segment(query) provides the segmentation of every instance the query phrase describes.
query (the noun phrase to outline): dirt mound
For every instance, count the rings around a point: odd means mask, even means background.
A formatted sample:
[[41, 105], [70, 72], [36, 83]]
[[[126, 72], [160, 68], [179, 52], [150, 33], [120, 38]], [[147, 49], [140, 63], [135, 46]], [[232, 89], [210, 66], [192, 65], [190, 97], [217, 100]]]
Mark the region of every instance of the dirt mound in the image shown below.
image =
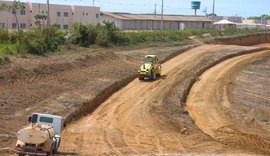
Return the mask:
[[[270, 153], [270, 144], [269, 139], [270, 133], [265, 130], [260, 126], [254, 126], [250, 123], [240, 124], [244, 118], [235, 118], [228, 114], [232, 114], [229, 112], [234, 112], [233, 115], [241, 115], [241, 116], [246, 114], [242, 107], [235, 104], [231, 104], [229, 100], [228, 91], [228, 85], [232, 83], [232, 79], [235, 74], [244, 66], [249, 62], [258, 58], [270, 57], [270, 51], [262, 51], [262, 52], [240, 56], [227, 60], [210, 69], [206, 71], [194, 85], [192, 88], [187, 102], [188, 110], [195, 122], [206, 134], [208, 134], [217, 140], [227, 145], [253, 151], [265, 153]], [[260, 108], [260, 106], [254, 103], [253, 109]], [[241, 84], [241, 89], [246, 86]], [[234, 100], [238, 102], [240, 100], [236, 99]], [[260, 93], [258, 90], [254, 92]], [[269, 112], [270, 110], [268, 109], [266, 112]], [[254, 90], [254, 87], [251, 88]], [[250, 131], [248, 130], [253, 129]]]
[[269, 32], [265, 32], [263, 33], [258, 33], [245, 35], [232, 37], [222, 37], [213, 39], [209, 41], [206, 41], [206, 43], [217, 44], [236, 45], [240, 45], [247, 46], [260, 44], [265, 43], [269, 43], [270, 41], [270, 34]]

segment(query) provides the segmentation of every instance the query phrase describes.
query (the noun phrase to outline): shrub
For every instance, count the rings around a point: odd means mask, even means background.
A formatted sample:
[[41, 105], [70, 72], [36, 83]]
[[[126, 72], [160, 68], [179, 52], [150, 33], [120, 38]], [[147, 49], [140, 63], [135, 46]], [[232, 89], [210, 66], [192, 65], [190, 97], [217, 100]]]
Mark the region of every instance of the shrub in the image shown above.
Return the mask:
[[110, 39], [108, 31], [105, 29], [104, 29], [100, 31], [99, 32], [96, 39], [96, 43], [101, 46], [108, 46]]
[[91, 25], [75, 24], [73, 27], [72, 31], [73, 35], [71, 39], [73, 44], [78, 44], [78, 45], [86, 47], [90, 45], [90, 44], [94, 44], [96, 40], [97, 35], [97, 31], [95, 27]]
[[0, 30], [0, 43], [4, 43], [8, 42], [9, 38], [9, 34], [7, 30], [1, 29]]

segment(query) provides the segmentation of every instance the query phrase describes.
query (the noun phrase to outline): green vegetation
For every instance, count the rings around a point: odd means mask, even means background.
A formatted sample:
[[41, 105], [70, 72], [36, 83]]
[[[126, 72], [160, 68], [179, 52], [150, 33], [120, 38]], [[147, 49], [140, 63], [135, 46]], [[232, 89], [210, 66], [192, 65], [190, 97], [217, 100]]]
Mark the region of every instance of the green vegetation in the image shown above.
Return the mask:
[[[27, 31], [8, 32], [8, 31], [0, 29], [0, 63], [7, 60], [6, 56], [11, 55], [24, 55], [28, 54], [43, 55], [49, 52], [55, 52], [68, 47], [75, 47], [73, 45], [84, 47], [88, 47], [95, 44], [101, 46], [112, 46], [131, 45], [135, 45], [141, 43], [168, 43], [166, 42], [175, 43], [182, 43], [190, 39], [188, 37], [194, 36], [201, 39], [212, 37], [228, 36], [241, 35], [253, 33], [257, 32], [260, 30], [252, 29], [238, 29], [232, 28], [222, 31], [209, 29], [196, 29], [174, 30], [167, 30], [159, 31], [161, 30], [147, 31], [139, 31], [127, 32], [118, 30], [115, 25], [111, 22], [104, 22], [103, 24], [99, 24], [95, 26], [89, 25], [75, 24], [70, 32], [58, 30], [53, 25], [50, 30], [50, 31], [44, 26], [34, 29]], [[38, 17], [39, 20], [42, 20], [46, 17]], [[65, 35], [69, 36], [71, 37], [65, 37]]]
[[260, 17], [256, 16], [249, 17], [246, 19], [259, 20], [270, 20], [270, 15], [262, 14], [264, 15], [258, 16]]

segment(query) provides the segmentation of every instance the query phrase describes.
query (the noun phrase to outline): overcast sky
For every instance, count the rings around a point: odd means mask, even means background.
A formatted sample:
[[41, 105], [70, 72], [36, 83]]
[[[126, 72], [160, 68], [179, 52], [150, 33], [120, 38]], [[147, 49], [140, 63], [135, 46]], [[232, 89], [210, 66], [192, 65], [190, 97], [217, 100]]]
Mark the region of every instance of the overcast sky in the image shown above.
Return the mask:
[[[270, 14], [270, 0], [216, 0], [215, 11], [216, 15], [231, 16], [236, 16], [234, 15], [245, 17], [254, 16], [258, 16], [262, 14]], [[156, 7], [157, 13], [161, 13], [161, 4], [162, 0], [95, 0], [95, 6], [99, 6], [101, 9], [101, 11], [118, 12], [141, 13], [154, 13], [156, 3]], [[191, 0], [164, 0], [164, 14], [172, 14], [193, 15], [194, 11], [191, 8]], [[50, 3], [55, 4], [80, 5], [85, 6], [89, 6], [93, 5], [93, 0], [50, 0]], [[197, 15], [202, 15], [206, 14], [202, 11], [207, 7], [207, 13], [212, 13], [213, 0], [201, 0], [201, 9], [197, 11]], [[48, 0], [22, 0], [20, 1], [27, 2], [46, 3]]]

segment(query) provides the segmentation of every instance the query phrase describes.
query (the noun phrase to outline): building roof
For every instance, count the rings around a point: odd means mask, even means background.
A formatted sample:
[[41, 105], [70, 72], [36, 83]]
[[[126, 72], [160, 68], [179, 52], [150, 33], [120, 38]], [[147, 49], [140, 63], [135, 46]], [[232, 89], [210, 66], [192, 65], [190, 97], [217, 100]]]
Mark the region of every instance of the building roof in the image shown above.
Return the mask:
[[226, 25], [230, 24], [231, 25], [235, 25], [236, 23], [226, 20], [220, 20], [220, 21], [213, 23], [216, 25]]
[[[103, 12], [102, 11], [101, 16], [104, 15], [119, 19], [126, 20], [161, 20], [161, 15], [159, 14], [156, 15], [152, 14], [139, 14], [121, 13], [107, 12]], [[188, 21], [193, 22], [191, 21], [197, 22], [195, 21], [204, 22], [211, 22], [211, 20], [209, 17], [201, 16], [196, 16], [178, 15], [164, 15], [163, 18], [164, 21]]]

